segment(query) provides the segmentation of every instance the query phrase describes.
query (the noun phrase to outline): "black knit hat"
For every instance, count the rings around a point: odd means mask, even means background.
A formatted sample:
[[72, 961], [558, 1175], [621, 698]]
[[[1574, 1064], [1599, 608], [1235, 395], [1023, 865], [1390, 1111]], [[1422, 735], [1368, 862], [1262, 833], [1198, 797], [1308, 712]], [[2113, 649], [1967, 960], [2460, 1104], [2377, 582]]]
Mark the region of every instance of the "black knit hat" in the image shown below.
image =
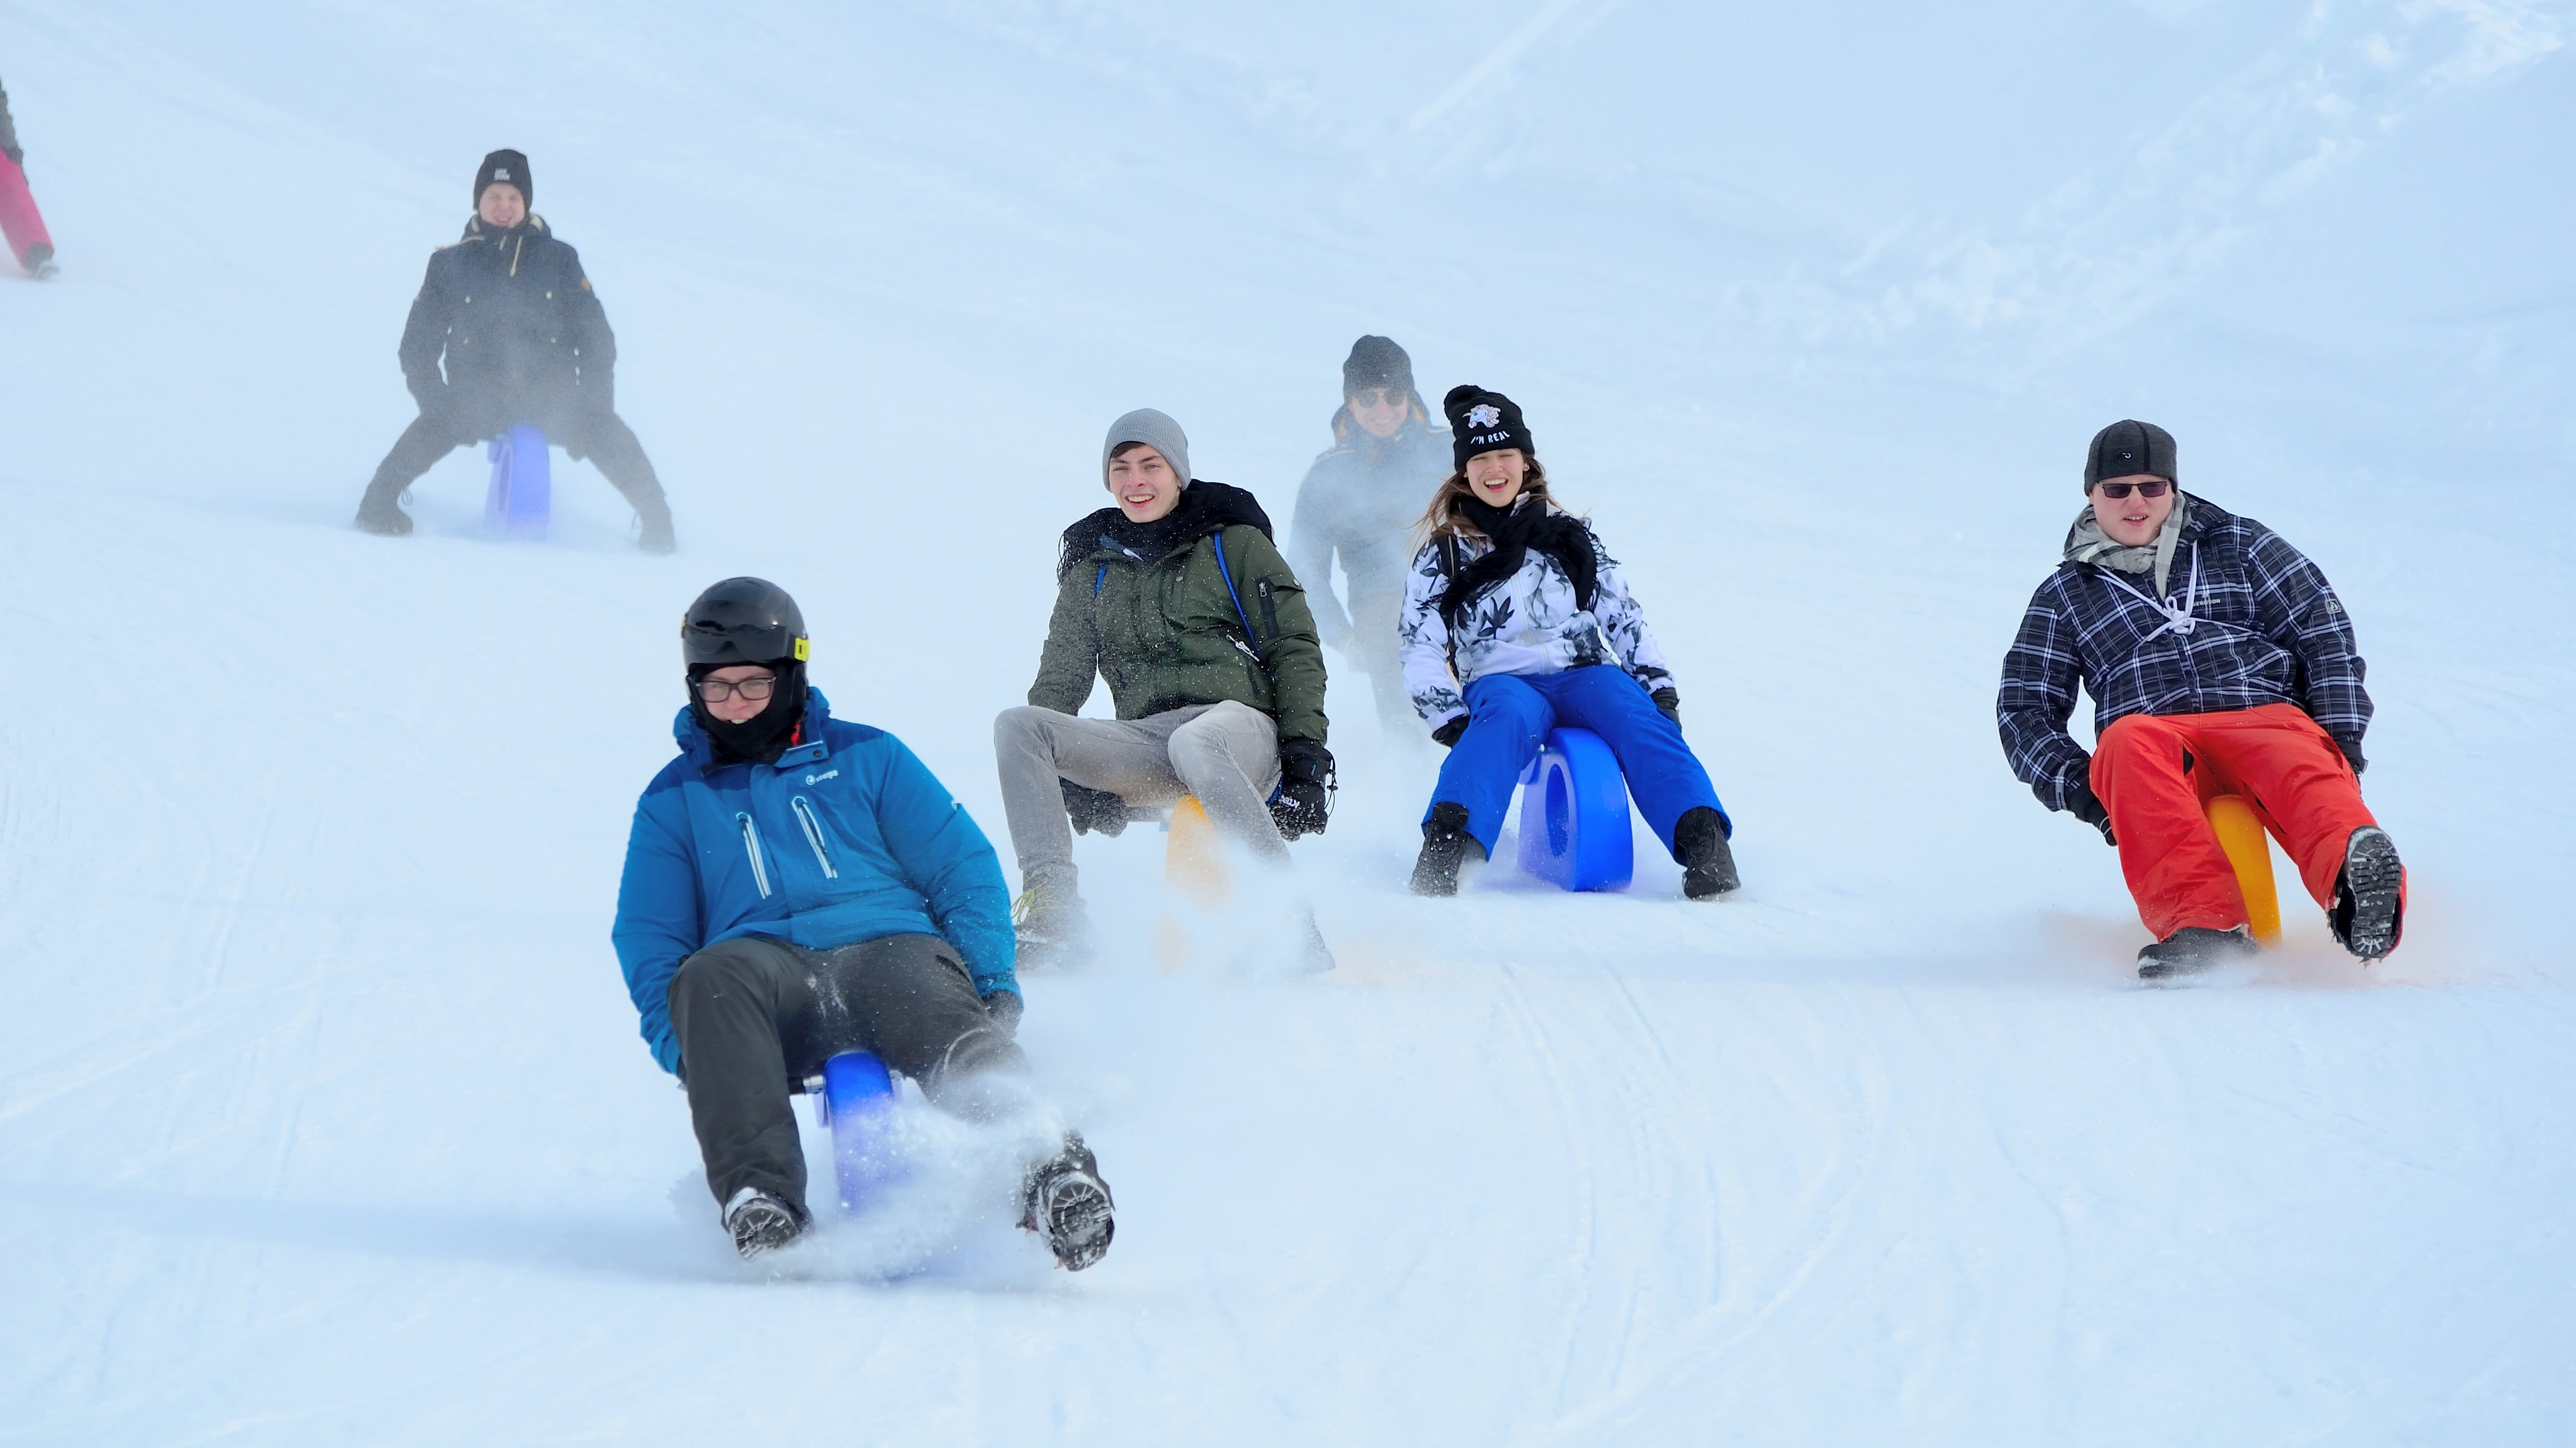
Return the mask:
[[2135, 475], [2151, 475], [2178, 482], [2176, 467], [2176, 443], [2171, 434], [2159, 426], [2134, 420], [2122, 420], [2102, 429], [2091, 442], [2083, 479], [2087, 490], [2104, 479]]
[[1519, 407], [1504, 395], [1469, 383], [1452, 389], [1443, 399], [1443, 410], [1452, 430], [1454, 466], [1462, 472], [1471, 457], [1489, 451], [1516, 449], [1534, 457], [1534, 447]]
[[1355, 342], [1343, 366], [1343, 396], [1347, 398], [1361, 391], [1383, 387], [1398, 389], [1409, 396], [1413, 394], [1415, 385], [1411, 361], [1404, 349], [1387, 337], [1365, 334]]
[[508, 184], [516, 187], [521, 194], [523, 205], [533, 207], [533, 189], [527, 159], [524, 154], [516, 150], [504, 148], [489, 153], [481, 163], [474, 189], [474, 203], [478, 209], [483, 192], [493, 184]]

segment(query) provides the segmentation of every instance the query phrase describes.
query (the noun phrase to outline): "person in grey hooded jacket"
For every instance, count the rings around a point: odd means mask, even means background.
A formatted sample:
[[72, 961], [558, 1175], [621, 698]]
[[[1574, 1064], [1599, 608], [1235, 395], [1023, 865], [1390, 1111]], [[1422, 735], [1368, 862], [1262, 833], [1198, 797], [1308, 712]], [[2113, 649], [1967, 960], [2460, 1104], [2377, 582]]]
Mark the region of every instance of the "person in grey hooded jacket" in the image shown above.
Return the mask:
[[[1414, 523], [1450, 469], [1450, 434], [1434, 424], [1416, 388], [1409, 355], [1386, 336], [1359, 337], [1343, 365], [1343, 404], [1331, 419], [1335, 443], [1309, 467], [1295, 504], [1287, 562], [1305, 584], [1322, 641], [1348, 656], [1372, 681], [1380, 722], [1391, 729], [1408, 721], [1412, 711], [1399, 660], [1398, 622], [1408, 581]], [[1333, 563], [1338, 555], [1349, 596], [1348, 613], [1332, 590]]]

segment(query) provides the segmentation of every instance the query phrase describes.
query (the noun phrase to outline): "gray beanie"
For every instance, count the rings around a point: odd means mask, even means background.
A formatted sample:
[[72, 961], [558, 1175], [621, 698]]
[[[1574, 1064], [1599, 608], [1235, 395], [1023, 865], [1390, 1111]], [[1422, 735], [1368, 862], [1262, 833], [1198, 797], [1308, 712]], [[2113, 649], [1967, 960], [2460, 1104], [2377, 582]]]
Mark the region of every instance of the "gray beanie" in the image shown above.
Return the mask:
[[1186, 487], [1192, 479], [1186, 434], [1175, 420], [1158, 410], [1147, 408], [1130, 411], [1112, 424], [1105, 439], [1101, 463], [1104, 488], [1108, 485], [1109, 465], [1117, 449], [1130, 442], [1144, 443], [1160, 453]]

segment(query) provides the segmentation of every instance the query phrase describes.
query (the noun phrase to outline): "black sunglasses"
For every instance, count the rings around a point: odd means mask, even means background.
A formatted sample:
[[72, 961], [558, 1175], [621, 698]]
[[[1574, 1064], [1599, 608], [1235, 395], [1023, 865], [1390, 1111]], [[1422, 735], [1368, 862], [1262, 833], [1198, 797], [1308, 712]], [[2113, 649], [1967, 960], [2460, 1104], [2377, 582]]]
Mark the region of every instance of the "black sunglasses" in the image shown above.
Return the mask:
[[1362, 390], [1349, 395], [1349, 401], [1359, 407], [1373, 408], [1403, 404], [1409, 400], [1406, 391], [1389, 387]]
[[2103, 496], [2112, 500], [2124, 500], [2129, 497], [2133, 487], [2141, 498], [2152, 499], [2164, 496], [2173, 484], [2167, 481], [2157, 480], [2139, 483], [2098, 483], [2092, 486]]

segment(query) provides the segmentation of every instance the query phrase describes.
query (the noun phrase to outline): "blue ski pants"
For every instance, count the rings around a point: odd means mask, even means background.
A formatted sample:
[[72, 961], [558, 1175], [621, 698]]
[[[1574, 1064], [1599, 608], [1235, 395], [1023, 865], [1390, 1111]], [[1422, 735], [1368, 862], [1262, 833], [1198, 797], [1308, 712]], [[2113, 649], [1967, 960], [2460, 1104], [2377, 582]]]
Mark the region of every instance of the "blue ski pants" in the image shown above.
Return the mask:
[[1733, 827], [1705, 769], [1691, 752], [1679, 728], [1656, 708], [1647, 690], [1620, 667], [1587, 666], [1550, 674], [1483, 676], [1464, 687], [1471, 721], [1443, 764], [1431, 805], [1454, 801], [1468, 809], [1468, 831], [1490, 855], [1522, 773], [1539, 752], [1550, 730], [1562, 724], [1589, 729], [1601, 736], [1616, 757], [1635, 806], [1670, 852], [1677, 821], [1694, 808], [1716, 810], [1730, 839]]

